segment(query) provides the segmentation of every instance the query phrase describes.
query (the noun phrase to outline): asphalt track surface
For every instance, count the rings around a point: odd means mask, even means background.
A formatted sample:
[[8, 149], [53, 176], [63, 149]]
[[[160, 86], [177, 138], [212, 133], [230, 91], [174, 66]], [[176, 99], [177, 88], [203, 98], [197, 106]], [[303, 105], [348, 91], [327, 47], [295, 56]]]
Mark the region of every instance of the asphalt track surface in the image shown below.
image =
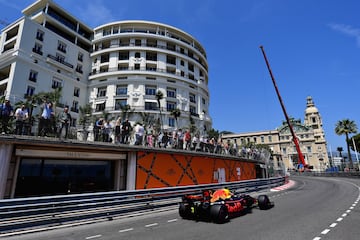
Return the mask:
[[235, 218], [224, 224], [217, 224], [209, 222], [189, 220], [184, 220], [179, 217], [177, 210], [173, 210], [161, 213], [118, 220], [109, 221], [59, 229], [4, 238], [0, 239], [19, 240], [78, 240], [153, 239], [159, 240], [164, 239], [189, 239], [210, 240], [235, 239], [260, 240], [264, 239], [289, 240], [315, 240], [334, 239], [358, 240], [360, 235], [360, 179], [340, 178], [331, 178], [294, 176], [290, 178], [294, 184], [277, 191], [266, 192], [275, 204], [274, 208], [267, 210], [254, 209], [245, 215]]

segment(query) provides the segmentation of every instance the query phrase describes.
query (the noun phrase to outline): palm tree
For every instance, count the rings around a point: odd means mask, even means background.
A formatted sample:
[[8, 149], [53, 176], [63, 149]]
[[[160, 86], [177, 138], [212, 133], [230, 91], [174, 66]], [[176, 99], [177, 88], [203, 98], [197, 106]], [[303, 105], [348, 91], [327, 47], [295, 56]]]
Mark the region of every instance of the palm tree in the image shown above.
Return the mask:
[[125, 104], [127, 105], [120, 105], [121, 112], [122, 112], [121, 116], [122, 122], [126, 120], [125, 119], [129, 117], [129, 115], [135, 111], [133, 108], [132, 110], [129, 104]]
[[349, 134], [358, 132], [357, 131], [357, 127], [355, 122], [351, 120], [347, 119], [342, 119], [344, 120], [339, 120], [336, 124], [335, 129], [335, 133], [338, 135], [344, 135], [345, 133], [346, 139], [347, 149], [349, 160], [350, 168], [353, 168], [353, 165], [350, 151], [349, 138]]
[[177, 107], [176, 109], [174, 109], [171, 111], [171, 115], [175, 118], [176, 126], [177, 128], [178, 126], [178, 122], [177, 121], [179, 116], [180, 118], [181, 112]]
[[160, 128], [162, 131], [162, 125], [163, 127], [162, 120], [161, 106], [160, 102], [164, 97], [164, 95], [162, 91], [159, 90], [157, 91], [155, 96], [157, 101], [160, 115]]
[[341, 147], [337, 147], [337, 151], [339, 152], [339, 157], [342, 157], [343, 148]]

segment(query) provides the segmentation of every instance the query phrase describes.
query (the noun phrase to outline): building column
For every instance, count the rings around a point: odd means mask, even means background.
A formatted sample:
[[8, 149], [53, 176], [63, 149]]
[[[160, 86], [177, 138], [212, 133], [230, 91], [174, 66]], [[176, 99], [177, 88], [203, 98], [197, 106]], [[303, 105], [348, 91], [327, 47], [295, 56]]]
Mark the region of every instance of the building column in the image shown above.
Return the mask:
[[137, 160], [137, 156], [136, 152], [128, 152], [128, 158], [127, 169], [126, 190], [135, 190], [136, 188], [136, 172]]
[[13, 148], [13, 144], [1, 144], [0, 147], [0, 199], [3, 199], [5, 194], [7, 183], [8, 176], [10, 163], [11, 159], [12, 152]]

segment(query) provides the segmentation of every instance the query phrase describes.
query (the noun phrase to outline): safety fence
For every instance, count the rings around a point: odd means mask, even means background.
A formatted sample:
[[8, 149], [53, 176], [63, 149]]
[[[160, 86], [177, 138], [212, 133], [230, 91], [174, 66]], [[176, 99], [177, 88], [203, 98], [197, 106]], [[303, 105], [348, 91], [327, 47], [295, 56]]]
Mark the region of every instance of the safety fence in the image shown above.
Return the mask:
[[163, 188], [126, 191], [103, 192], [53, 196], [22, 198], [0, 200], [0, 237], [15, 235], [20, 233], [33, 232], [48, 229], [53, 229], [63, 227], [116, 219], [159, 211], [165, 211], [171, 209], [175, 209], [180, 201], [182, 196], [186, 194], [200, 194], [203, 190], [210, 189], [227, 188], [238, 193], [248, 193], [257, 192], [285, 184], [285, 177], [277, 177], [275, 178], [259, 179], [235, 182]]

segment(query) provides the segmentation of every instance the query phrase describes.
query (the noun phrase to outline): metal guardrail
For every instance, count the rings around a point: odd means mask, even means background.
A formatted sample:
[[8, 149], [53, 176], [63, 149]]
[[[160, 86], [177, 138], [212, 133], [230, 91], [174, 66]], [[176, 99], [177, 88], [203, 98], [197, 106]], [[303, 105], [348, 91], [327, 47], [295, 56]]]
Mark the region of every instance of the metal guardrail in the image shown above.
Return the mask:
[[94, 193], [51, 196], [11, 199], [0, 200], [0, 237], [15, 235], [21, 233], [39, 231], [40, 228], [55, 228], [64, 227], [70, 225], [78, 225], [92, 222], [110, 220], [117, 218], [122, 218], [131, 215], [144, 214], [148, 212], [163, 211], [170, 208], [174, 209], [180, 200], [180, 197], [186, 194], [200, 194], [202, 190], [209, 189], [228, 188], [238, 193], [248, 193], [255, 192], [274, 187], [284, 184], [286, 178], [282, 177], [261, 179], [243, 181], [226, 183], [198, 185], [164, 188], [126, 191], [102, 192]]
[[329, 177], [345, 177], [356, 178], [360, 178], [360, 172], [358, 171], [350, 171], [348, 172], [291, 172], [291, 175], [302, 176], [312, 176]]

